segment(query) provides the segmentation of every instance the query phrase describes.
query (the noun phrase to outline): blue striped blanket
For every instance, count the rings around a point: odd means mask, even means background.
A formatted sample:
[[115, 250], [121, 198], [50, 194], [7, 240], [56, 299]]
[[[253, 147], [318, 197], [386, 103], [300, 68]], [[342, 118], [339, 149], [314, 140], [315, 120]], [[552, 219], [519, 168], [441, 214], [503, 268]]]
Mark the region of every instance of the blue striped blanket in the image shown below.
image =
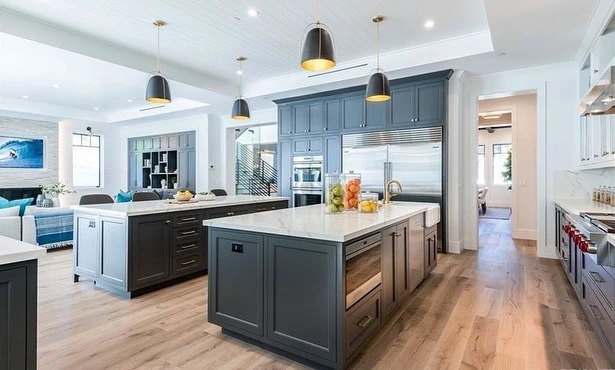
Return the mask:
[[43, 213], [34, 215], [36, 228], [36, 236], [37, 244], [41, 246], [50, 245], [49, 247], [54, 247], [69, 244], [71, 244], [73, 240], [73, 210], [64, 210], [52, 213]]

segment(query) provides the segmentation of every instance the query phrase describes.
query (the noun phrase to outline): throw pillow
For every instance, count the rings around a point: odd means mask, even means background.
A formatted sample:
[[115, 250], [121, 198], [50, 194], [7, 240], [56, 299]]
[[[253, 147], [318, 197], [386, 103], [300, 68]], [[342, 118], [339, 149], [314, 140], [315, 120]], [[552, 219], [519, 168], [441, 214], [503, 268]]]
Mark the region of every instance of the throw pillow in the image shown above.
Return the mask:
[[125, 192], [121, 190], [120, 190], [118, 194], [115, 196], [116, 200], [117, 203], [130, 202], [131, 202], [133, 197], [133, 193], [131, 192]]
[[[0, 202], [0, 208], [7, 208], [19, 206], [19, 216], [23, 216], [27, 206], [31, 204], [34, 198], [27, 198], [23, 199], [15, 200], [8, 201], [2, 204], [1, 199]], [[1, 198], [5, 200], [7, 199], [3, 198]]]
[[9, 200], [5, 198], [0, 196], [0, 205], [3, 205], [9, 202]]
[[0, 217], [10, 217], [19, 216], [20, 211], [20, 207], [18, 206], [14, 206], [6, 208], [3, 207], [3, 205], [0, 205]]

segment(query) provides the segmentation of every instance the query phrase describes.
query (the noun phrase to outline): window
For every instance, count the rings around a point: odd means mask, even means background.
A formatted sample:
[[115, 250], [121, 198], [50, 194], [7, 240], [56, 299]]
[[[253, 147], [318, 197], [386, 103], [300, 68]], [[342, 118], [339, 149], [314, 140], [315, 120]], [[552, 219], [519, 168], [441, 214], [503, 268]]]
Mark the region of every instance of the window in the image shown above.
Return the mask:
[[477, 184], [485, 184], [485, 145], [478, 145], [478, 175]]
[[84, 134], [73, 134], [73, 187], [100, 187], [100, 136]]
[[510, 143], [506, 144], [493, 144], [493, 184], [499, 185], [503, 185], [510, 184], [510, 181], [505, 181], [502, 172], [506, 171], [505, 163], [509, 154], [508, 154], [511, 150], [511, 144]]

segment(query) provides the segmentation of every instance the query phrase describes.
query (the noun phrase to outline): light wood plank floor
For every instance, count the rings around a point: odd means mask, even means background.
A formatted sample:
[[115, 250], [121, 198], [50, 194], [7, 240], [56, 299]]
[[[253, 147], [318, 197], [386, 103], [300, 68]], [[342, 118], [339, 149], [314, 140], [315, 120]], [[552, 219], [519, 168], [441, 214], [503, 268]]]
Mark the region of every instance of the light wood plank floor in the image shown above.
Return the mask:
[[[351, 367], [357, 369], [428, 369], [435, 368], [472, 369], [517, 369], [612, 368], [557, 261], [537, 259], [533, 243], [512, 241], [509, 221], [480, 219], [481, 248], [479, 252], [467, 251], [460, 255], [442, 255], [436, 270], [371, 343]], [[50, 252], [40, 263], [39, 286], [39, 369], [227, 369], [298, 369], [306, 367], [221, 334], [220, 329], [206, 321], [207, 293], [206, 276], [132, 300], [123, 300], [96, 288], [90, 282], [72, 283], [72, 250]]]

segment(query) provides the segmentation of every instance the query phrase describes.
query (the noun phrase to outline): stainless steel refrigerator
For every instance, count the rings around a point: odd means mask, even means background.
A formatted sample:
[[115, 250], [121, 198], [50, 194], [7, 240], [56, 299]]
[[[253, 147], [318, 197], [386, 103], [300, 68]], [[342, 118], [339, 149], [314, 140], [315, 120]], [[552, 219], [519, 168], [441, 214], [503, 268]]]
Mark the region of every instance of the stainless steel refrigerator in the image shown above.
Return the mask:
[[394, 197], [392, 201], [407, 201], [440, 203], [441, 209], [441, 221], [439, 233], [441, 241], [445, 213], [443, 187], [444, 172], [443, 168], [444, 152], [442, 127], [414, 129], [343, 135], [343, 169], [345, 173], [353, 171], [362, 175], [362, 191], [379, 192], [381, 199], [387, 182], [394, 179], [401, 183], [403, 190]]

